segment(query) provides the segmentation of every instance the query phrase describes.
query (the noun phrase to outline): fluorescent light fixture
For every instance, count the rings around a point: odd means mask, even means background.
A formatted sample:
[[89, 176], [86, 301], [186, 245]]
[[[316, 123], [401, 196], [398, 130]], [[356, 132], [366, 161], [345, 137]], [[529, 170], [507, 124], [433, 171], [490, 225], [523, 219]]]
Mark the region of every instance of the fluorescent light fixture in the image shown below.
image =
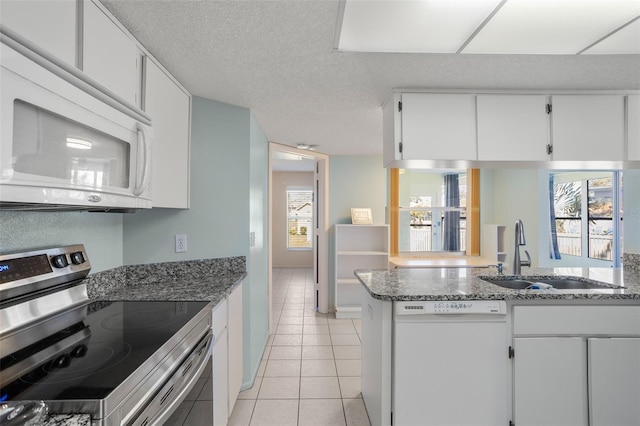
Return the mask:
[[507, 0], [497, 13], [468, 44], [461, 53], [490, 54], [576, 54], [608, 34], [626, 24], [640, 14], [640, 3], [636, 0]]
[[66, 145], [68, 148], [77, 149], [88, 150], [92, 149], [92, 142], [90, 141], [78, 138], [71, 137], [67, 137], [66, 140]]
[[418, 1], [396, 0], [344, 0], [337, 49], [345, 52], [511, 54], [607, 54], [636, 53], [640, 52], [639, 25], [637, 19], [640, 15], [640, 0], [424, 0]]
[[502, 0], [434, 0], [412, 1], [368, 1], [346, 0], [338, 46], [339, 51], [376, 52], [433, 53], [455, 53], [500, 3]]

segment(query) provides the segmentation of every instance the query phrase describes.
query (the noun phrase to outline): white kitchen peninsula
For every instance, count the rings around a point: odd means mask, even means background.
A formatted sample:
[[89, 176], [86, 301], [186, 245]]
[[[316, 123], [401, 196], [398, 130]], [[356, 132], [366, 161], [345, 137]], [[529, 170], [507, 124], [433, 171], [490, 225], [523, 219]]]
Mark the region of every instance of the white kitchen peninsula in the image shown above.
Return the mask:
[[[594, 289], [568, 290], [512, 290], [482, 280], [480, 276], [493, 276], [505, 280], [492, 268], [423, 268], [419, 269], [373, 270], [357, 270], [356, 275], [362, 284], [362, 395], [373, 425], [484, 425], [488, 424], [553, 425], [561, 419], [568, 425], [640, 424], [640, 362], [640, 271], [636, 269], [525, 269], [523, 275], [541, 277], [571, 276], [604, 285]], [[548, 372], [563, 372], [562, 377]]]

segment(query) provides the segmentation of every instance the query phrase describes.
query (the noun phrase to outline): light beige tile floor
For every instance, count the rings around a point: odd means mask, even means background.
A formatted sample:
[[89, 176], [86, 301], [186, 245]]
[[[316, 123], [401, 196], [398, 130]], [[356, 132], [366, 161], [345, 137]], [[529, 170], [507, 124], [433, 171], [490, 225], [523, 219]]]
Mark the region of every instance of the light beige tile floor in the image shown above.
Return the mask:
[[[241, 393], [229, 420], [229, 426], [369, 426], [370, 422], [361, 395], [361, 364], [360, 319], [336, 319], [334, 315], [321, 314], [314, 311], [314, 290], [311, 269], [273, 269], [273, 319], [276, 331], [269, 340], [253, 387]], [[166, 425], [210, 426], [212, 409], [211, 394], [212, 385], [210, 374], [205, 374]]]
[[311, 269], [273, 269], [273, 321], [277, 324], [276, 332], [269, 341], [253, 388], [241, 393], [229, 421], [230, 426], [282, 425], [305, 426], [369, 426], [370, 422], [361, 396], [360, 385], [361, 365], [360, 320], [337, 319], [332, 315], [319, 314], [313, 309], [314, 293]]

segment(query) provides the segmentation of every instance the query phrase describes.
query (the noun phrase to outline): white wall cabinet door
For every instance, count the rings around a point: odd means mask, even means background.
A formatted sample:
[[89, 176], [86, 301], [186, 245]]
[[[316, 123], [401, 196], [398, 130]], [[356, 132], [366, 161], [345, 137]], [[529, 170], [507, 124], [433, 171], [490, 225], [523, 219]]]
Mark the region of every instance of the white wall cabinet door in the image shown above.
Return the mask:
[[624, 161], [625, 131], [625, 123], [624, 96], [620, 95], [555, 95], [551, 97], [552, 109], [552, 119], [553, 160], [568, 161]]
[[591, 426], [632, 425], [640, 425], [640, 338], [592, 338], [588, 340], [589, 360], [589, 401]]
[[40, 48], [72, 66], [76, 67], [76, 33], [77, 5], [75, 0], [34, 1], [14, 0], [1, 0], [0, 5], [0, 22]]
[[584, 339], [575, 337], [564, 337], [560, 338], [514, 338], [515, 353], [514, 364], [514, 423], [519, 426], [587, 426], [587, 400], [586, 353]]
[[402, 96], [402, 159], [435, 160], [477, 160], [476, 135], [476, 112], [475, 95], [467, 94], [450, 94], [406, 93]]
[[228, 299], [228, 330], [229, 352], [229, 376], [228, 401], [229, 405], [228, 412], [232, 413], [236, 401], [242, 385], [243, 375], [243, 308], [242, 283], [233, 290]]
[[184, 91], [151, 59], [146, 58], [145, 97], [145, 111], [151, 116], [153, 128], [152, 169], [153, 207], [178, 208], [189, 208], [190, 146], [190, 112], [191, 98], [189, 94]]
[[546, 112], [547, 96], [543, 95], [477, 95], [478, 154], [478, 160], [487, 161], [548, 161], [547, 146], [549, 142], [549, 118]]
[[140, 106], [141, 61], [141, 54], [137, 47], [136, 42], [124, 32], [95, 4], [91, 1], [84, 1], [83, 46], [83, 55], [82, 68], [83, 72], [134, 106]]
[[640, 161], [640, 95], [629, 95], [627, 98], [627, 137], [628, 161]]

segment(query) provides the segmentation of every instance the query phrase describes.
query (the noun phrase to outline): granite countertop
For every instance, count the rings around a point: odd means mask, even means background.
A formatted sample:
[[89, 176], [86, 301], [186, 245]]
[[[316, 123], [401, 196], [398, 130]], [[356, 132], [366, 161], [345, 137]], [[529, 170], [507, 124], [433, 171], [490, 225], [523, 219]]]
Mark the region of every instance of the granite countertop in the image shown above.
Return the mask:
[[480, 276], [509, 277], [508, 275], [499, 275], [495, 268], [405, 268], [390, 270], [356, 270], [355, 275], [374, 298], [382, 300], [399, 301], [432, 300], [526, 300], [549, 299], [630, 299], [640, 301], [640, 270], [628, 268], [622, 269], [600, 268], [523, 268], [523, 276], [545, 276], [558, 277], [577, 276], [596, 283], [605, 283], [603, 289], [583, 290], [514, 290], [498, 286], [482, 280]]
[[91, 426], [91, 416], [87, 414], [53, 414], [46, 417], [44, 424], [44, 426]]
[[213, 302], [214, 306], [225, 298], [246, 276], [246, 261], [244, 256], [228, 258], [136, 265], [128, 265], [91, 275], [86, 280], [88, 294], [91, 300], [107, 300], [111, 301], [128, 300], [197, 301], [208, 301]]

